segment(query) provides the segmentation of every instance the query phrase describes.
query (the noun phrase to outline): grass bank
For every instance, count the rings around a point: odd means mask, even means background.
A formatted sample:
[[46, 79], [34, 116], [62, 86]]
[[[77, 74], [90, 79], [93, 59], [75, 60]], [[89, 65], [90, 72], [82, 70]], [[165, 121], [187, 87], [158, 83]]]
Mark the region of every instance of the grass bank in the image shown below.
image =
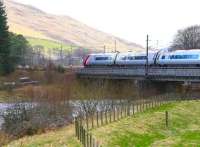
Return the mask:
[[[92, 132], [94, 135], [102, 145], [102, 147], [134, 147], [132, 146], [141, 147], [145, 147], [150, 146], [157, 147], [164, 146], [177, 147], [181, 147], [200, 146], [200, 108], [200, 101], [191, 101], [189, 102], [177, 102], [161, 106], [161, 107], [149, 110], [143, 113], [136, 114], [134, 117], [130, 117], [126, 118], [114, 123], [92, 130]], [[20, 146], [25, 147], [61, 146], [74, 147], [79, 147], [81, 146], [74, 136], [74, 126], [70, 125], [57, 131], [52, 131], [48, 133], [40, 135], [36, 135], [31, 137], [25, 137], [19, 140], [10, 143], [7, 147], [16, 147]], [[165, 111], [168, 110], [169, 114], [169, 127], [165, 127]]]
[[[189, 102], [178, 102], [162, 106], [159, 108], [149, 110], [144, 113], [137, 114], [135, 117], [130, 117], [114, 123], [92, 130], [92, 132], [102, 145], [104, 147], [132, 147], [134, 146], [139, 147], [156, 146], [154, 147], [165, 146], [175, 147], [190, 146], [199, 146], [200, 144], [200, 101], [191, 101]], [[165, 125], [165, 112], [167, 109], [169, 112], [169, 126], [168, 129]]]
[[33, 137], [25, 137], [23, 138], [10, 143], [11, 144], [4, 146], [7, 147], [66, 147], [64, 146], [71, 147], [81, 147], [80, 143], [76, 140], [74, 132], [74, 127], [75, 126], [71, 125], [60, 129], [56, 131], [51, 131], [44, 134], [32, 136]]

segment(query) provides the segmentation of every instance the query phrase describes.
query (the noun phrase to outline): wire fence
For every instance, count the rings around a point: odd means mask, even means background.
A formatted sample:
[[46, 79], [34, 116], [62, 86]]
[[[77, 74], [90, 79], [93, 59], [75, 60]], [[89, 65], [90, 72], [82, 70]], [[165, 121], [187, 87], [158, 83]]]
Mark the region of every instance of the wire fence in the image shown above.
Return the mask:
[[76, 117], [75, 118], [75, 133], [77, 138], [81, 143], [84, 147], [100, 147], [102, 146], [101, 141], [98, 140], [91, 132], [92, 129], [97, 128], [104, 126], [113, 122], [115, 122], [127, 117], [133, 116], [137, 113], [143, 112], [149, 109], [155, 108], [160, 106], [174, 101], [191, 100], [198, 100], [198, 97], [194, 95], [188, 94], [184, 95], [176, 94], [166, 94], [164, 95], [152, 97], [148, 99], [142, 99], [130, 102], [131, 103], [122, 103], [115, 106], [112, 109], [104, 111], [97, 111], [93, 113], [87, 113], [84, 115], [80, 115]]

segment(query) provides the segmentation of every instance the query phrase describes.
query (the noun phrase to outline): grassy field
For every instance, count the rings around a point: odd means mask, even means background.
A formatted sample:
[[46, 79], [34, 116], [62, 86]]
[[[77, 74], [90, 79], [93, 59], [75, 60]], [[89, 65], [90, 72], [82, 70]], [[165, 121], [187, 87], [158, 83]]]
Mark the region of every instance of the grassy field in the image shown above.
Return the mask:
[[13, 142], [6, 146], [7, 147], [67, 147], [81, 147], [80, 143], [78, 142], [74, 136], [74, 126], [72, 125], [69, 126], [56, 131], [52, 131], [45, 134], [32, 136], [33, 137], [25, 137], [19, 140]]
[[[71, 50], [71, 46], [66, 44], [62, 44], [58, 42], [50, 40], [35, 38], [27, 38], [27, 39], [29, 42], [31, 46], [33, 46], [40, 45], [44, 47], [46, 53], [48, 53], [48, 49], [52, 49], [54, 48], [61, 49], [61, 45], [62, 47], [62, 49], [66, 51], [70, 51]], [[76, 47], [72, 47], [72, 50], [76, 49]]]
[[[120, 121], [92, 130], [92, 132], [96, 139], [101, 143], [102, 147], [134, 147], [132, 146], [141, 147], [145, 147], [149, 146], [156, 147], [192, 147], [196, 147], [200, 146], [200, 115], [200, 101], [191, 101], [189, 102], [178, 102], [164, 105], [160, 107], [149, 110], [143, 113], [136, 114], [135, 117], [130, 117], [123, 119]], [[45, 134], [32, 136], [33, 137], [25, 137], [19, 140], [10, 143], [7, 147], [16, 147], [20, 146], [24, 147], [57, 146], [77, 147], [81, 146], [74, 136], [74, 126], [70, 125], [57, 131], [53, 131]], [[168, 110], [169, 114], [169, 127], [166, 127], [165, 122], [165, 111]]]
[[[113, 123], [104, 127], [92, 130], [92, 132], [102, 145], [104, 147], [134, 147], [132, 146], [141, 147], [150, 147], [148, 146], [158, 147], [162, 146], [169, 147], [183, 147], [189, 146], [187, 147], [196, 146], [194, 147], [200, 146], [200, 101], [193, 101], [191, 102], [184, 102], [178, 103], [168, 104], [159, 108], [150, 110], [144, 113], [138, 114], [134, 117], [130, 117], [122, 120], [119, 122]], [[169, 110], [169, 126], [168, 129], [165, 125], [165, 110]]]

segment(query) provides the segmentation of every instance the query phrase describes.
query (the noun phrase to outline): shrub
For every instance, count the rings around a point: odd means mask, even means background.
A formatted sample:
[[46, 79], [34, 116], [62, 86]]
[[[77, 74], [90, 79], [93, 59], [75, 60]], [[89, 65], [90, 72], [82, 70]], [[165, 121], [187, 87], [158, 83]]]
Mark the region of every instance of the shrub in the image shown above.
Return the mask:
[[71, 122], [72, 118], [70, 115], [71, 114], [71, 110], [68, 104], [69, 103], [60, 102], [56, 104], [50, 104], [46, 102], [42, 103], [37, 103], [39, 104], [33, 103], [19, 103], [14, 105], [10, 108], [7, 109], [2, 115], [5, 121], [2, 126], [2, 130], [6, 133], [13, 136], [17, 137], [21, 137], [25, 135], [31, 135], [35, 134], [39, 132], [43, 132], [47, 129], [50, 129], [62, 126], [70, 122]]

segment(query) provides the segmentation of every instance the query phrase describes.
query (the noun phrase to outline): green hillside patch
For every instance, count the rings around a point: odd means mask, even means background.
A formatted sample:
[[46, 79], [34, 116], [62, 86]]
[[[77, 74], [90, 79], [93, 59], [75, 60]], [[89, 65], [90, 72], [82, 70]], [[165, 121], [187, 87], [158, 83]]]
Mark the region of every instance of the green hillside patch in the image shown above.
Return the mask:
[[[156, 147], [163, 146], [177, 147], [188, 146], [200, 146], [200, 101], [192, 101], [188, 102], [178, 102], [164, 105], [159, 108], [149, 110], [143, 113], [138, 114], [134, 117], [129, 117], [120, 121], [92, 130], [92, 132], [97, 139], [101, 143], [103, 147], [134, 147], [132, 146], [141, 147], [147, 147], [152, 146]], [[165, 111], [168, 110], [169, 114], [169, 127], [167, 128], [165, 124]]]
[[[35, 38], [27, 38], [27, 39], [30, 44], [30, 45], [34, 47], [35, 46], [39, 46], [37, 45], [42, 46], [43, 46], [45, 50], [46, 54], [47, 53], [49, 49], [61, 49], [61, 48], [65, 51], [69, 51], [70, 53], [71, 49], [71, 46], [69, 45], [60, 43], [55, 41], [43, 39]], [[72, 50], [76, 49], [78, 47], [72, 47]]]

